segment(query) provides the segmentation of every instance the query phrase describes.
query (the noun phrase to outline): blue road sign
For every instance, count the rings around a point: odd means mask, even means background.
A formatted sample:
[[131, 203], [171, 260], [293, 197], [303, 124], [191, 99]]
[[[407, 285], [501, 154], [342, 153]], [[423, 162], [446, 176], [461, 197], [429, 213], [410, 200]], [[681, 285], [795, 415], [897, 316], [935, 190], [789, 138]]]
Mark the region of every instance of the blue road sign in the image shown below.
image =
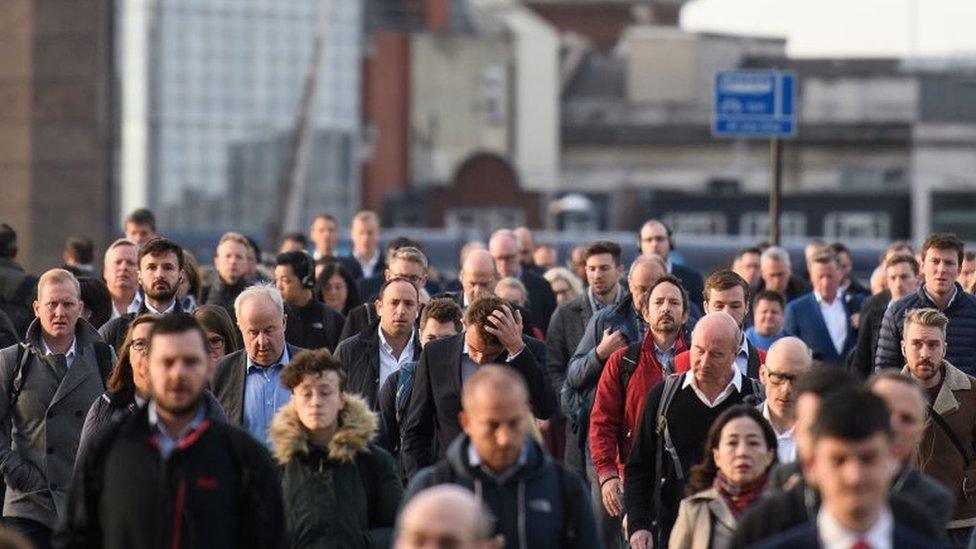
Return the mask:
[[712, 134], [717, 137], [750, 138], [791, 137], [796, 134], [796, 75], [792, 72], [750, 70], [746, 71], [720, 71], [716, 73], [714, 83], [714, 101], [712, 119]]

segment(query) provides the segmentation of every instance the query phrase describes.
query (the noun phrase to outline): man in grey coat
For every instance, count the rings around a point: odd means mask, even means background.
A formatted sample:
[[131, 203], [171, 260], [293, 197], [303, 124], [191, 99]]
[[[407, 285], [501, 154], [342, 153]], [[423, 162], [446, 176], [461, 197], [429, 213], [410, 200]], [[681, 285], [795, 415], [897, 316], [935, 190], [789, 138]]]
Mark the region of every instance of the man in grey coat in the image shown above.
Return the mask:
[[49, 547], [51, 530], [65, 512], [74, 463], [86, 411], [105, 389], [102, 372], [109, 372], [114, 362], [114, 355], [87, 321], [81, 320], [80, 284], [71, 273], [62, 269], [52, 269], [41, 276], [38, 285], [38, 297], [33, 305], [36, 318], [27, 331], [27, 348], [17, 344], [0, 351], [0, 417], [3, 423], [0, 432], [0, 467], [7, 485], [3, 513], [5, 525], [23, 533], [38, 547]]

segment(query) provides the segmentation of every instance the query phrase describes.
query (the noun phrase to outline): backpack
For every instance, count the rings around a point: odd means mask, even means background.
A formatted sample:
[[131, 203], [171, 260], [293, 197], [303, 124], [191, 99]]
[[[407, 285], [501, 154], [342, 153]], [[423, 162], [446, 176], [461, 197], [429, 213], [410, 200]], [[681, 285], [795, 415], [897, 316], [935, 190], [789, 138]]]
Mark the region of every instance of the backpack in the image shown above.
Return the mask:
[[[26, 343], [19, 343], [17, 349], [16, 368], [13, 373], [11, 384], [8, 390], [8, 401], [11, 408], [15, 406], [18, 400], [27, 376], [31, 362], [29, 359], [33, 356], [40, 358], [42, 354], [34, 345]], [[103, 386], [107, 385], [107, 380], [114, 368], [113, 357], [113, 351], [109, 345], [99, 340], [93, 343], [96, 360]]]
[[[630, 380], [639, 365], [639, 355], [644, 341], [637, 341], [629, 345], [622, 359], [620, 367], [620, 381], [622, 402], [626, 402], [627, 390]], [[674, 373], [674, 364], [662, 364], [662, 369], [663, 377], [666, 378]]]
[[398, 382], [395, 397], [395, 415], [397, 424], [401, 425], [405, 416], [407, 405], [411, 396], [414, 377], [418, 363], [417, 361], [412, 361], [403, 364], [399, 369]]

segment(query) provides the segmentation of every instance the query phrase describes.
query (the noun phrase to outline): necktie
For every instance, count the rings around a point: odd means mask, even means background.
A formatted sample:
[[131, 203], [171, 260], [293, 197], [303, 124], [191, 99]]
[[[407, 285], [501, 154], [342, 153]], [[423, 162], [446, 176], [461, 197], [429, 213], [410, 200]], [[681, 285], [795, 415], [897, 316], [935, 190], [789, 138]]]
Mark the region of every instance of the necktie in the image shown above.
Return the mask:
[[862, 539], [858, 539], [851, 547], [850, 549], [871, 549], [871, 547], [866, 541]]

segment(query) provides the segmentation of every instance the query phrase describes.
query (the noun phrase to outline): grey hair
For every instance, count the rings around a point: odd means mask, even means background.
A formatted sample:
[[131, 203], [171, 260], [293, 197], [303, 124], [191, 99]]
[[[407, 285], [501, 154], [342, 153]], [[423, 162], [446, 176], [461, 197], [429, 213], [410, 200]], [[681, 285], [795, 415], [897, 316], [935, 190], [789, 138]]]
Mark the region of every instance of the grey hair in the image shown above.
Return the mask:
[[638, 266], [647, 264], [648, 263], [656, 262], [666, 275], [668, 271], [667, 264], [663, 258], [656, 254], [641, 254], [632, 263], [628, 273], [628, 279], [631, 278], [634, 272]]
[[784, 248], [777, 246], [772, 246], [764, 250], [760, 258], [761, 263], [764, 262], [773, 262], [784, 263], [788, 266], [791, 266], [791, 262], [789, 254]]
[[543, 276], [551, 284], [558, 280], [563, 280], [568, 284], [575, 294], [580, 295], [583, 291], [583, 287], [581, 281], [575, 274], [565, 267], [553, 267], [546, 271]]
[[269, 300], [275, 307], [280, 316], [284, 316], [284, 305], [281, 293], [273, 283], [257, 283], [248, 287], [238, 295], [234, 302], [234, 308], [235, 316], [240, 318], [241, 314], [241, 310], [245, 302], [253, 298], [263, 297]]

